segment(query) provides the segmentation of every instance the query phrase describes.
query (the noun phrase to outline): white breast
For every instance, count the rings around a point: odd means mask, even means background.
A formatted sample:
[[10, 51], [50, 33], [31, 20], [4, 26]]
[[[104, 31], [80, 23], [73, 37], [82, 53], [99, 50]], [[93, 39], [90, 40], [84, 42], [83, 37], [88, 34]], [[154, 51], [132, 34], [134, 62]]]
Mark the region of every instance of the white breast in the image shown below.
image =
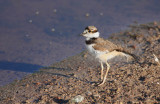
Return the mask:
[[97, 55], [104, 54], [108, 53], [108, 51], [102, 51], [96, 50], [92, 47], [96, 44], [89, 44], [91, 45], [86, 45], [86, 46], [88, 50], [91, 54], [95, 55], [96, 58]]
[[112, 58], [112, 54], [110, 57], [107, 57], [107, 53], [110, 52], [108, 50], [104, 51], [95, 50], [93, 47], [95, 45], [93, 44], [89, 45], [86, 45], [86, 46], [88, 50], [95, 58], [99, 59], [99, 61], [105, 62], [109, 59]]
[[94, 47], [93, 49], [94, 44], [89, 44], [91, 45], [86, 45], [86, 46], [88, 50], [91, 54], [95, 54], [95, 52]]

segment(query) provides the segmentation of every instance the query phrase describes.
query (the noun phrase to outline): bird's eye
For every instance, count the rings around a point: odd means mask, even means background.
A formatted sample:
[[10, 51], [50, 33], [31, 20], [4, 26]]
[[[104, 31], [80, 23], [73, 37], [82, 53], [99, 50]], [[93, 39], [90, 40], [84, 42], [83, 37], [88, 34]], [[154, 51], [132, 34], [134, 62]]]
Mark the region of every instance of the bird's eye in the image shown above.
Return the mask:
[[89, 29], [88, 32], [91, 32]]

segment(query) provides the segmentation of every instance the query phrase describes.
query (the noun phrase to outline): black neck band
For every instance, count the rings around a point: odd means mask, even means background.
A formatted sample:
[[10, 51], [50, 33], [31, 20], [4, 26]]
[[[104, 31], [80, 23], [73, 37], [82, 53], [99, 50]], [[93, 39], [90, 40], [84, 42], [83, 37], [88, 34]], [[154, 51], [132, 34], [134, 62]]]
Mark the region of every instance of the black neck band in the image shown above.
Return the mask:
[[87, 45], [94, 44], [96, 39], [98, 38], [90, 38], [90, 39], [85, 41]]

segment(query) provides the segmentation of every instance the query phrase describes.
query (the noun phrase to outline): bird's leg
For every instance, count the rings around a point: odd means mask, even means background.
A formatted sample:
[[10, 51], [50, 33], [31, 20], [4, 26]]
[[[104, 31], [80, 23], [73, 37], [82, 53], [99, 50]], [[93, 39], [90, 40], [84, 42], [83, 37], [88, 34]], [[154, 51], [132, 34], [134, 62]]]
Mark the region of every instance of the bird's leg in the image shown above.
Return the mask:
[[101, 80], [103, 80], [103, 63], [101, 62], [100, 61], [101, 65]]
[[103, 82], [97, 86], [100, 86], [104, 84], [106, 80], [108, 73], [108, 72], [110, 68], [110, 64], [109, 66], [108, 62], [106, 62], [107, 68], [105, 75], [103, 79]]

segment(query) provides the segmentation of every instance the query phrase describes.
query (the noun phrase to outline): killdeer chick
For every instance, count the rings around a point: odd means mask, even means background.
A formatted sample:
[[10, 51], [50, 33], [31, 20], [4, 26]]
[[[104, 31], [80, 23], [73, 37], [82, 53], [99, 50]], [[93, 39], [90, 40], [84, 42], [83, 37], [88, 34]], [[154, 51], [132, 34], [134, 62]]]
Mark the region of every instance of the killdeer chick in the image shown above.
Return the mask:
[[[108, 72], [110, 68], [110, 64], [109, 66], [108, 61], [109, 60], [117, 56], [125, 56], [127, 59], [127, 61], [131, 59], [135, 58], [135, 55], [132, 54], [128, 51], [120, 46], [119, 46], [115, 44], [114, 44], [108, 40], [104, 40], [104, 39], [99, 37], [99, 33], [100, 34], [95, 26], [89, 26], [87, 27], [86, 27], [84, 31], [81, 35], [85, 37], [86, 37], [85, 43], [88, 50], [93, 56], [95, 56], [96, 59], [98, 59], [101, 65], [101, 78], [102, 82], [97, 86], [99, 86], [103, 85], [105, 83]], [[103, 66], [104, 62], [107, 66], [107, 69], [105, 75], [103, 75], [103, 68], [104, 70]]]

